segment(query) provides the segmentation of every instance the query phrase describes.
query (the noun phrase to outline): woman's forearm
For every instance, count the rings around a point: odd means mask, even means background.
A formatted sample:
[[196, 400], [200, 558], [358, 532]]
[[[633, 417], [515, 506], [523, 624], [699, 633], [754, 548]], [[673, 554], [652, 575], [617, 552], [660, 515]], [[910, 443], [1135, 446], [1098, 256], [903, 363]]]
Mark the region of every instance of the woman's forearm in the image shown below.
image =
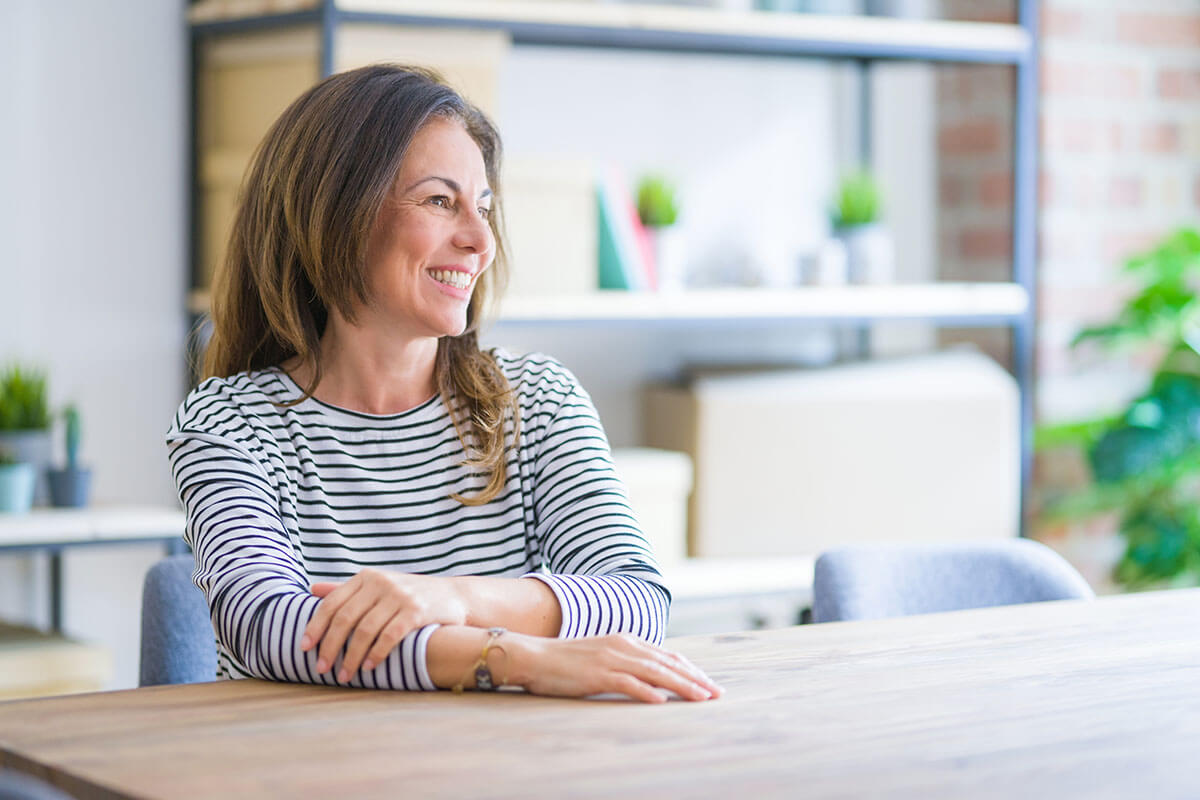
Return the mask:
[[512, 631], [536, 636], [553, 637], [558, 635], [562, 625], [562, 615], [559, 602], [554, 593], [546, 584], [536, 578], [500, 578], [476, 576], [463, 576], [452, 578], [467, 607], [466, 625], [477, 628], [504, 627]]

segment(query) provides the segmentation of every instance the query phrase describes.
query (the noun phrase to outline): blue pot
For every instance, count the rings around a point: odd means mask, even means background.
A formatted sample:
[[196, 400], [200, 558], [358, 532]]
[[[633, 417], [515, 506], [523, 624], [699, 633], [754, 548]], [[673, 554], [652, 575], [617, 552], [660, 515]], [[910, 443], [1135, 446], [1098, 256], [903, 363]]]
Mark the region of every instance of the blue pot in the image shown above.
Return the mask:
[[91, 474], [91, 469], [67, 467], [63, 469], [51, 469], [48, 473], [51, 500], [54, 507], [71, 507], [75, 508], [84, 507], [88, 504]]
[[0, 465], [0, 512], [8, 512], [23, 513], [29, 511], [33, 503], [37, 474], [37, 470], [34, 465], [26, 463]]
[[35, 487], [34, 504], [40, 506], [48, 505], [50, 501], [48, 482], [45, 473], [51, 466], [52, 444], [50, 429], [43, 430], [0, 431], [0, 449], [9, 450], [18, 462], [32, 464], [35, 468]]

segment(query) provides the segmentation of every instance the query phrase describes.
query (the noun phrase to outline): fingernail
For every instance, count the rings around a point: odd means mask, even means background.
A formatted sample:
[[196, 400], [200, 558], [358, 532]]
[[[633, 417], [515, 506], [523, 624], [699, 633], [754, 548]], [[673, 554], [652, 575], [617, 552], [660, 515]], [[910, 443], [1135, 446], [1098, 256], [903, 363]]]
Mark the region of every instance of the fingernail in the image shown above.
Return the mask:
[[338, 675], [338, 681], [343, 683], [348, 681], [349, 676], [346, 670], [342, 669]]
[[374, 661], [367, 659], [363, 664], [363, 668], [368, 671], [373, 670], [376, 666]]
[[329, 663], [324, 659], [322, 658], [317, 661], [316, 668], [318, 673], [323, 673], [329, 669]]
[[311, 639], [308, 635], [304, 635], [302, 639], [300, 645], [302, 651], [307, 651], [312, 645]]

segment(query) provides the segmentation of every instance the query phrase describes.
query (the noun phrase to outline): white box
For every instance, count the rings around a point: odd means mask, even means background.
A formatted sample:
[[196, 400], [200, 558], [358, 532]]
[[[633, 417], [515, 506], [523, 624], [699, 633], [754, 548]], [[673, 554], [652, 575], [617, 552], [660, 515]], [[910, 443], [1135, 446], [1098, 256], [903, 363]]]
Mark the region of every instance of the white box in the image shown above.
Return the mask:
[[695, 465], [695, 488], [690, 509], [689, 551], [692, 556], [811, 555], [844, 543], [996, 538], [1017, 535], [1019, 518], [1019, 400], [1014, 378], [988, 358], [969, 350], [915, 358], [824, 369], [697, 377], [689, 387], [653, 387], [647, 392], [643, 442], [690, 453]]
[[672, 564], [686, 557], [688, 499], [692, 486], [692, 461], [685, 453], [647, 448], [624, 448], [612, 450], [614, 464], [628, 491], [631, 507], [660, 564]]

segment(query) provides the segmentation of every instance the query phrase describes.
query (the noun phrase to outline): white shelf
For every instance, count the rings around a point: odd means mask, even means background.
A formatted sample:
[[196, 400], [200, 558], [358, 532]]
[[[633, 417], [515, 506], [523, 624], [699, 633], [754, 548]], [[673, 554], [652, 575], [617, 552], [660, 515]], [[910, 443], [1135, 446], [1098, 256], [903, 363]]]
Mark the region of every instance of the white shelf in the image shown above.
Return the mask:
[[1009, 283], [938, 283], [906, 285], [811, 287], [788, 289], [722, 289], [694, 290], [675, 293], [645, 293], [602, 291], [576, 296], [510, 297], [502, 301], [499, 320], [507, 322], [544, 322], [786, 320], [822, 322], [888, 320], [913, 320], [983, 322], [1015, 321], [1028, 310], [1028, 295], [1020, 285]]
[[79, 509], [37, 508], [25, 513], [0, 514], [0, 548], [74, 544], [146, 539], [157, 540], [184, 535], [185, 517], [182, 511], [174, 508], [129, 506], [98, 506]]
[[[611, 44], [658, 49], [700, 49], [709, 52], [769, 52], [781, 54], [857, 57], [866, 56], [1005, 62], [1012, 63], [1029, 55], [1032, 46], [1027, 32], [1018, 25], [877, 17], [856, 15], [838, 16], [694, 8], [648, 4], [529, 0], [337, 0], [334, 7], [351, 22], [356, 17], [394, 17], [410, 24], [465, 26], [471, 24], [508, 30], [516, 40], [568, 45]], [[190, 7], [187, 18], [195, 25], [298, 12], [317, 12], [318, 0], [205, 0]]]

